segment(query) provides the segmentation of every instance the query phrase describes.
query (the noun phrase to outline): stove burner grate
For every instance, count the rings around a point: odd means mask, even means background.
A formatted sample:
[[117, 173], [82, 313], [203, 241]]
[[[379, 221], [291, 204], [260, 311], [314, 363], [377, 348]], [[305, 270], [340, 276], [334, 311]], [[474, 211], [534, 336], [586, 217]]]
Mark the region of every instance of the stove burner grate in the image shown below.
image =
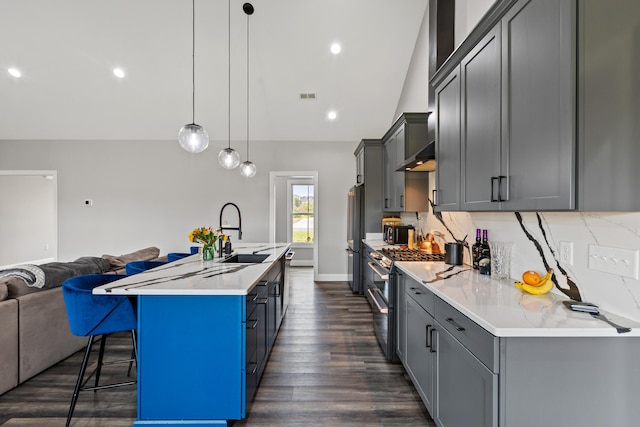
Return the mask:
[[392, 260], [397, 261], [444, 261], [444, 254], [437, 254], [420, 252], [418, 249], [398, 248], [383, 248], [380, 252], [387, 257]]

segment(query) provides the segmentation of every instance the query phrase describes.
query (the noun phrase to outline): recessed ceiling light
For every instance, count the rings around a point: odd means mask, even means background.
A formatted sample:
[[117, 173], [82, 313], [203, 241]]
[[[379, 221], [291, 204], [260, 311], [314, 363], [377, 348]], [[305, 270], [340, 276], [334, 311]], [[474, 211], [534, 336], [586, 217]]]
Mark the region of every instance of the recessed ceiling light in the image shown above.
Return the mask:
[[9, 68], [8, 71], [11, 75], [17, 78], [20, 78], [22, 75], [20, 71], [18, 69], [14, 68]]
[[333, 43], [335, 44], [332, 44], [330, 49], [331, 53], [336, 54], [340, 53], [341, 49], [341, 45], [337, 43]]
[[125, 73], [123, 69], [121, 68], [115, 68], [113, 69], [113, 73], [116, 77], [120, 78], [124, 78], [125, 77]]
[[337, 117], [337, 113], [334, 111], [330, 111], [329, 113], [328, 111], [327, 118], [330, 120], [335, 120]]

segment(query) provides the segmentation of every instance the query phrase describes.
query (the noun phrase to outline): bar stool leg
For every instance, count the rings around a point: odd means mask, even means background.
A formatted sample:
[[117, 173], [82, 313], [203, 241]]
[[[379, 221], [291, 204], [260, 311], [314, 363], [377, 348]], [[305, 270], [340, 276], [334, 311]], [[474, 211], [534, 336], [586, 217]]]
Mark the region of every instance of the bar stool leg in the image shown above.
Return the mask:
[[89, 338], [84, 357], [81, 366], [80, 370], [76, 384], [73, 394], [72, 399], [69, 410], [66, 423], [66, 427], [69, 427], [70, 423], [77, 401], [80, 389], [81, 388], [87, 365], [91, 350], [94, 340], [94, 336], [89, 336]]

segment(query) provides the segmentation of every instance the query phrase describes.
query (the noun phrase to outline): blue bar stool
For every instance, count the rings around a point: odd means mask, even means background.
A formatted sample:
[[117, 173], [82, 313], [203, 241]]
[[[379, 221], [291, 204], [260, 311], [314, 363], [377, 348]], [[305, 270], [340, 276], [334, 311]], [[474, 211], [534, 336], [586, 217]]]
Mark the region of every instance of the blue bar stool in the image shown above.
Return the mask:
[[[111, 363], [129, 362], [129, 372], [137, 354], [136, 343], [136, 333], [137, 321], [135, 311], [128, 296], [106, 295], [92, 295], [92, 288], [109, 283], [128, 276], [111, 274], [102, 275], [97, 274], [72, 277], [63, 282], [62, 290], [71, 331], [75, 336], [88, 336], [88, 342], [72, 398], [65, 426], [69, 426], [80, 391], [103, 389], [136, 384], [136, 380], [106, 385], [99, 385], [99, 378], [103, 362], [104, 349], [107, 335], [116, 332], [131, 331], [133, 346], [132, 358], [124, 361], [116, 361]], [[85, 379], [84, 378], [92, 346], [96, 337], [102, 335], [97, 365], [94, 371]], [[93, 387], [86, 387], [87, 383], [95, 373], [95, 383]]]
[[192, 255], [191, 253], [169, 253], [168, 252], [167, 257], [168, 262], [171, 262], [179, 260]]
[[156, 267], [166, 264], [168, 262], [162, 261], [133, 261], [126, 264], [125, 267], [126, 275], [134, 275]]

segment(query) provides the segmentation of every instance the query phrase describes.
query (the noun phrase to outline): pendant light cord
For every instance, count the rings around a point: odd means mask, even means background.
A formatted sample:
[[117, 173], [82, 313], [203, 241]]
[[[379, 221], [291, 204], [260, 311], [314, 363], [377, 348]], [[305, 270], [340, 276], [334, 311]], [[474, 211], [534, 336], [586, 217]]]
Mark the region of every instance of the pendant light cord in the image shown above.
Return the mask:
[[192, 0], [192, 123], [195, 124], [195, 0]]
[[228, 3], [228, 149], [230, 149], [231, 118], [230, 116], [231, 112], [231, 26], [231, 0], [229, 0]]
[[247, 141], [247, 161], [249, 161], [249, 55], [249, 19], [250, 15], [247, 13], [247, 71], [246, 75], [247, 83], [246, 81], [247, 89], [247, 120], [246, 124], [247, 130], [246, 129]]

